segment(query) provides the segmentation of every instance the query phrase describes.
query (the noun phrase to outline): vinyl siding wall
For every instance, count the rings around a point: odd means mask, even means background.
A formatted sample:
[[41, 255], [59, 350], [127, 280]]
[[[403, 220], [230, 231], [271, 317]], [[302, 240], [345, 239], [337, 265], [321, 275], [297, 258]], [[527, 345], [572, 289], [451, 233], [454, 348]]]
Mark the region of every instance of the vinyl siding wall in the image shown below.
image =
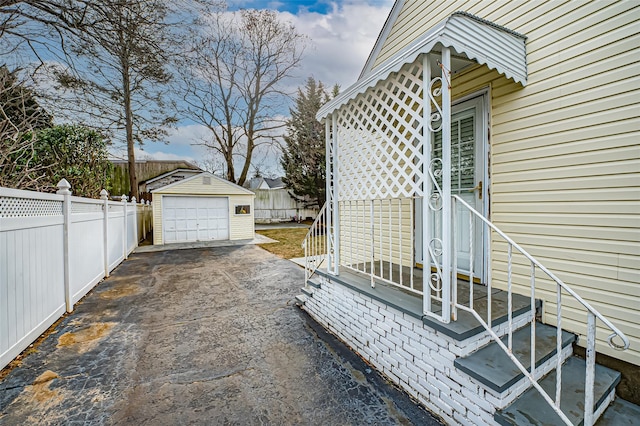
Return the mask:
[[[243, 189], [219, 179], [210, 178], [210, 183], [204, 183], [205, 177], [199, 176], [188, 181], [154, 191], [153, 214], [154, 228], [154, 244], [163, 244], [162, 213], [162, 195], [169, 195], [199, 196], [222, 197], [229, 197], [229, 234], [230, 240], [247, 239], [254, 238], [254, 195], [248, 193]], [[249, 215], [235, 215], [235, 205], [239, 204], [249, 204], [251, 212]]]
[[[427, 2], [407, 0], [375, 63], [380, 64], [417, 36], [455, 11], [466, 11], [526, 35], [529, 79], [524, 88], [482, 66], [476, 66], [453, 78], [453, 99], [488, 87], [491, 101], [490, 122], [491, 220], [535, 256], [631, 338], [631, 349], [624, 352], [613, 351], [606, 343], [607, 329], [599, 327], [597, 334], [598, 351], [640, 365], [640, 194], [640, 34], [640, 3], [632, 1], [613, 2], [603, 1], [592, 2], [468, 1]], [[563, 328], [584, 334], [586, 315], [568, 296], [564, 296]], [[490, 244], [494, 285], [504, 286], [506, 279], [505, 245], [495, 238]], [[540, 278], [537, 296], [545, 299], [544, 321], [555, 323], [555, 287]], [[528, 263], [517, 257], [513, 272], [520, 291], [528, 295]]]
[[[229, 205], [230, 210], [229, 214], [230, 222], [230, 240], [250, 239], [254, 238], [254, 195], [231, 195]], [[250, 214], [244, 215], [235, 215], [235, 205], [250, 205]]]

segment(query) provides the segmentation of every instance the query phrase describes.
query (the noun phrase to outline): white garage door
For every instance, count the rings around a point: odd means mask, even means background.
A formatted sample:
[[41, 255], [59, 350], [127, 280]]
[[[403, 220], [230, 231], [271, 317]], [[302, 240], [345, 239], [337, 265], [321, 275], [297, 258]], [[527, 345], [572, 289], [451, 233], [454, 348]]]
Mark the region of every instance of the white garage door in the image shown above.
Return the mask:
[[229, 216], [228, 199], [219, 197], [185, 197], [165, 196], [162, 201], [163, 207], [163, 226], [165, 243], [198, 241], [217, 240], [224, 240], [229, 239]]

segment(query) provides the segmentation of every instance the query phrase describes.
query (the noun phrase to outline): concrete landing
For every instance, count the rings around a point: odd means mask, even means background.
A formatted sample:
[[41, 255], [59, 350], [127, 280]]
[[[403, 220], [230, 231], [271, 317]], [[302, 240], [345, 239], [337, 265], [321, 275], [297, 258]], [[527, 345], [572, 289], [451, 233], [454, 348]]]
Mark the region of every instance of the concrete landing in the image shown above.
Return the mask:
[[[327, 273], [325, 269], [318, 269], [316, 273], [347, 287], [367, 295], [398, 310], [421, 320], [429, 326], [457, 340], [461, 341], [484, 331], [484, 328], [472, 314], [462, 310], [458, 310], [458, 319], [447, 324], [423, 315], [423, 303], [422, 296], [392, 285], [379, 282], [372, 288], [370, 278], [362, 274], [341, 269], [340, 276], [334, 276]], [[507, 292], [492, 288], [491, 297], [491, 307], [492, 327], [507, 321]], [[474, 308], [486, 318], [486, 314], [489, 303], [487, 288], [481, 285], [474, 284]], [[526, 313], [530, 310], [530, 298], [513, 293], [512, 300], [513, 317]], [[469, 297], [469, 284], [459, 279], [458, 286], [458, 300], [464, 304], [468, 303]], [[440, 313], [440, 302], [433, 301], [433, 312]]]

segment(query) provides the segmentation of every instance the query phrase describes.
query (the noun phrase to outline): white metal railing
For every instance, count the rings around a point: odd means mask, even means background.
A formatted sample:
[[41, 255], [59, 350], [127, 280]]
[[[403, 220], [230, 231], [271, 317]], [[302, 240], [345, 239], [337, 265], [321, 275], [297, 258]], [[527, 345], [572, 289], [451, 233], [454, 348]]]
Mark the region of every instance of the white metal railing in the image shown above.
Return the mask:
[[415, 235], [413, 231], [416, 201], [421, 201], [423, 197], [408, 197], [404, 198], [395, 198], [341, 201], [339, 215], [343, 231], [340, 242], [340, 266], [368, 276], [372, 287], [379, 281], [396, 286], [420, 295], [422, 294], [422, 280], [415, 280]]
[[[593, 425], [596, 323], [599, 318], [613, 333], [608, 338], [609, 345], [616, 350], [628, 350], [629, 340], [621, 331], [566, 284], [508, 236], [457, 195], [452, 195], [451, 222], [451, 275], [456, 278], [460, 272], [469, 277], [469, 303], [458, 303], [458, 279], [451, 279], [450, 301], [441, 286], [434, 288], [432, 274], [425, 266], [422, 279], [416, 279], [415, 261], [416, 249], [422, 242], [416, 243], [414, 225], [417, 205], [422, 205], [422, 197], [416, 197], [339, 201], [339, 212], [334, 212], [324, 205], [307, 234], [302, 245], [305, 251], [305, 285], [318, 268], [326, 263], [328, 272], [336, 260], [339, 266], [369, 277], [372, 288], [379, 282], [384, 282], [426, 297], [425, 289], [431, 298], [452, 307], [451, 315], [455, 321], [459, 309], [472, 314], [566, 424], [572, 424], [560, 409], [562, 386], [562, 348], [563, 292], [585, 308], [587, 316], [586, 369], [584, 425]], [[492, 287], [491, 270], [487, 274], [487, 305], [486, 318], [474, 308], [474, 236], [481, 225], [483, 238], [488, 239], [492, 232], [506, 242], [507, 320], [506, 344], [492, 329]], [[551, 397], [537, 382], [543, 377], [542, 366], [536, 367], [536, 355], [536, 294], [539, 271], [556, 286], [556, 350], [557, 354], [555, 395]], [[513, 354], [513, 334], [514, 330], [513, 305], [513, 275], [514, 255], [521, 256], [528, 265], [528, 284], [530, 288], [530, 368], [525, 367]], [[465, 271], [458, 267], [458, 232], [456, 218], [459, 213], [459, 206], [468, 211], [469, 261]], [[332, 239], [333, 224], [338, 221], [343, 230], [337, 242]], [[340, 258], [332, 257], [339, 247]], [[616, 335], [622, 341], [621, 345], [615, 342]], [[432, 250], [431, 246], [423, 250]]]
[[[591, 426], [594, 421], [593, 407], [594, 403], [595, 351], [596, 318], [614, 332], [608, 338], [608, 342], [611, 347], [618, 350], [629, 349], [629, 339], [615, 326], [559, 278], [466, 202], [455, 194], [452, 198], [453, 203], [452, 216], [457, 212], [456, 204], [459, 204], [469, 211], [469, 232], [473, 237], [476, 224], [479, 221], [488, 234], [492, 231], [507, 243], [507, 266], [508, 330], [506, 345], [492, 329], [491, 320], [491, 302], [492, 288], [491, 277], [487, 281], [487, 321], [473, 307], [473, 262], [470, 262], [470, 291], [469, 304], [465, 305], [452, 301], [454, 319], [458, 308], [469, 312], [481, 323], [494, 340], [505, 352], [541, 395], [567, 425], [573, 425], [561, 410], [562, 370], [562, 295], [563, 291], [569, 295], [583, 306], [587, 312], [586, 373], [584, 417], [584, 426]], [[556, 375], [556, 390], [554, 398], [544, 391], [538, 382], [542, 375], [538, 373], [535, 360], [536, 286], [536, 270], [542, 272], [555, 283], [556, 297], [556, 350], [557, 354]], [[513, 291], [513, 253], [514, 249], [528, 260], [530, 267], [530, 290], [531, 332], [531, 372], [515, 357], [512, 351], [513, 322], [512, 311]], [[453, 270], [456, 271], [457, 258], [455, 217], [452, 217]], [[452, 294], [457, 295], [457, 280], [453, 280]], [[613, 339], [618, 336], [623, 344], [616, 344]], [[471, 236], [470, 247], [472, 252], [474, 242]]]
[[304, 250], [305, 262], [305, 285], [317, 270], [319, 268], [328, 261], [327, 253], [329, 245], [327, 239], [331, 238], [330, 231], [330, 222], [328, 212], [327, 204], [325, 203], [319, 212], [316, 218], [307, 233], [303, 241], [302, 246]]

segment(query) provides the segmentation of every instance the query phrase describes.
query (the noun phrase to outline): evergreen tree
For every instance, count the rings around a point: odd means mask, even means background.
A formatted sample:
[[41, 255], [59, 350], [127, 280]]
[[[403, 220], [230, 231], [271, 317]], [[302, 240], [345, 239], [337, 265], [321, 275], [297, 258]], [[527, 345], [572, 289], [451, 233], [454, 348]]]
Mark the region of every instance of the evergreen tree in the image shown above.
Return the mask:
[[[325, 127], [315, 117], [321, 106], [332, 98], [320, 81], [316, 82], [311, 76], [307, 81], [304, 89], [299, 87], [295, 103], [295, 108], [290, 109], [291, 118], [287, 121], [287, 133], [284, 137], [286, 147], [283, 151], [281, 163], [285, 172], [284, 182], [298, 200], [307, 202], [309, 207], [315, 205], [320, 207], [324, 204], [326, 195], [325, 182]], [[339, 89], [335, 86], [332, 95], [336, 95]]]
[[108, 143], [101, 134], [89, 128], [78, 125], [59, 125], [36, 132], [35, 141], [35, 161], [44, 167], [46, 184], [41, 190], [55, 192], [57, 183], [64, 177], [70, 184], [74, 195], [92, 198], [99, 198], [101, 189], [109, 189], [109, 178], [111, 174], [112, 165], [108, 159]]

